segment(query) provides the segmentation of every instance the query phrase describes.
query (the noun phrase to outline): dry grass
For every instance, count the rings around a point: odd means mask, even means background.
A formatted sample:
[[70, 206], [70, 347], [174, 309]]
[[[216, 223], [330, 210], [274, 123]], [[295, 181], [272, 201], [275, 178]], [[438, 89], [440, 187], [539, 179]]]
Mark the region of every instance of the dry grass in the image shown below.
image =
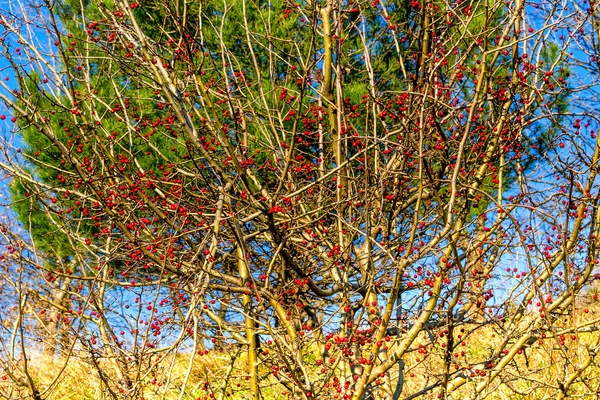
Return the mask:
[[[232, 357], [237, 352], [233, 350], [223, 352], [213, 351], [201, 356], [195, 356], [190, 368], [189, 354], [170, 355], [161, 360], [147, 359], [148, 364], [144, 366], [129, 365], [129, 375], [137, 383], [138, 395], [132, 397], [120, 392], [119, 378], [107, 360], [100, 361], [99, 368], [105, 374], [102, 379], [96, 367], [87, 359], [72, 357], [68, 360], [54, 359], [42, 355], [30, 356], [28, 371], [42, 398], [47, 400], [80, 399], [112, 399], [107, 383], [118, 398], [157, 400], [190, 399], [218, 398], [228, 368], [234, 359], [225, 399], [249, 399], [246, 376], [246, 360], [242, 351], [238, 357]], [[596, 362], [597, 356], [589, 351], [600, 343], [600, 335], [595, 324], [589, 325], [588, 331], [578, 333], [572, 338], [569, 328], [600, 317], [598, 310], [589, 310], [573, 319], [569, 317], [556, 321], [555, 336], [549, 332], [544, 340], [536, 340], [525, 348], [477, 398], [496, 399], [554, 399], [566, 395], [574, 399], [589, 399], [600, 398], [600, 370]], [[474, 388], [486, 380], [491, 370], [479, 366], [481, 362], [491, 359], [498, 344], [510, 336], [510, 332], [503, 331], [501, 326], [486, 326], [469, 335], [469, 325], [461, 336], [459, 331], [455, 333], [455, 341], [458, 345], [450, 367], [451, 371], [466, 376], [466, 383], [447, 398], [456, 399], [472, 398]], [[425, 332], [417, 340], [416, 349], [405, 357], [405, 383], [402, 398], [416, 394], [441, 379], [444, 370], [445, 340], [436, 335], [432, 341], [432, 336]], [[12, 371], [14, 376], [26, 385], [16, 384], [4, 371], [0, 371], [0, 399], [22, 399], [33, 398], [21, 365]], [[265, 388], [262, 399], [269, 400], [295, 397], [282, 394], [285, 390], [264, 366], [261, 371]], [[591, 354], [592, 362], [577, 377], [566, 393], [560, 387], [585, 364]], [[437, 388], [416, 398], [437, 398], [440, 393]], [[397, 377], [396, 371], [391, 377], [393, 386]], [[564, 344], [561, 344], [560, 334], [564, 335]]]

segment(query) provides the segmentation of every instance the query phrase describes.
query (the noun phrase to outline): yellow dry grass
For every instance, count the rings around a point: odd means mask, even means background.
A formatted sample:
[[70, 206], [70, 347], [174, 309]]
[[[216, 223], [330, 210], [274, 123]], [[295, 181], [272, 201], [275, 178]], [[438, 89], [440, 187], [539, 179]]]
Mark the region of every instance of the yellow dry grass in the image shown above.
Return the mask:
[[[596, 363], [597, 357], [590, 349], [596, 348], [600, 342], [596, 324], [589, 324], [585, 330], [577, 333], [568, 331], [574, 326], [581, 326], [600, 317], [599, 310], [591, 309], [587, 313], [579, 312], [576, 317], [565, 316], [555, 321], [554, 333], [548, 332], [545, 338], [528, 344], [478, 396], [474, 396], [474, 388], [486, 381], [492, 369], [480, 367], [480, 363], [491, 358], [499, 343], [510, 337], [510, 331], [504, 331], [500, 325], [482, 327], [469, 336], [469, 326], [464, 326], [466, 332], [455, 331], [455, 342], [459, 346], [454, 350], [450, 369], [463, 375], [467, 380], [460, 388], [447, 397], [451, 399], [483, 398], [493, 400], [515, 399], [534, 400], [563, 398], [578, 399], [600, 399], [600, 369]], [[144, 366], [128, 366], [139, 393], [135, 398], [148, 400], [203, 399], [211, 395], [219, 399], [221, 384], [233, 359], [230, 379], [224, 398], [244, 400], [251, 397], [247, 389], [246, 359], [242, 351], [237, 357], [232, 357], [238, 352], [233, 349], [222, 352], [213, 351], [201, 356], [195, 356], [192, 363], [187, 353], [167, 356], [159, 362], [155, 359]], [[43, 355], [31, 355], [28, 362], [28, 373], [44, 400], [85, 399], [113, 399], [107, 387], [107, 381], [118, 398], [128, 398], [120, 390], [118, 377], [107, 360], [99, 360], [99, 367], [105, 374], [101, 376], [90, 360], [73, 356], [67, 360], [50, 358]], [[440, 380], [444, 371], [445, 339], [423, 332], [415, 344], [415, 349], [405, 357], [405, 383], [402, 398], [414, 395]], [[33, 398], [21, 363], [12, 373], [21, 380], [21, 385], [15, 383], [4, 371], [0, 370], [0, 399], [24, 399]], [[291, 398], [282, 394], [285, 390], [264, 366], [261, 370], [264, 400]], [[434, 399], [441, 395], [438, 387], [415, 398]], [[578, 379], [564, 392], [562, 387], [573, 375]], [[591, 355], [591, 363], [578, 375], [578, 371]], [[395, 369], [391, 376], [392, 387], [398, 377]], [[524, 323], [519, 327], [525, 329], [533, 317]], [[561, 334], [565, 343], [561, 345]]]

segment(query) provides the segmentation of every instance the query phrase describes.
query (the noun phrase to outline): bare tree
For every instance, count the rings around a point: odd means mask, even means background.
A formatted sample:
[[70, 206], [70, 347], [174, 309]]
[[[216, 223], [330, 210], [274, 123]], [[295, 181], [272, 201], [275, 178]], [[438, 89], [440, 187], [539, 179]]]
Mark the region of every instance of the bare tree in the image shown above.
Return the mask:
[[[106, 398], [199, 397], [327, 399], [482, 398], [491, 394], [564, 396], [598, 393], [592, 378], [599, 341], [593, 291], [600, 230], [597, 210], [598, 120], [587, 102], [596, 98], [597, 60], [597, 4], [581, 8], [572, 2], [410, 1], [212, 1], [89, 1], [22, 3], [0, 12], [5, 77], [0, 96], [8, 108], [0, 168], [12, 178], [10, 206], [19, 225], [6, 222], [3, 232], [8, 254], [3, 274], [18, 304], [1, 340], [20, 340], [21, 350], [1, 353], [8, 397], [46, 398], [57, 391], [68, 364], [82, 361], [92, 368]], [[43, 340], [62, 366], [49, 382], [38, 379], [28, 361], [37, 340]], [[202, 358], [226, 354], [223, 372], [201, 363]], [[179, 375], [173, 366], [184, 358], [187, 368]]]

